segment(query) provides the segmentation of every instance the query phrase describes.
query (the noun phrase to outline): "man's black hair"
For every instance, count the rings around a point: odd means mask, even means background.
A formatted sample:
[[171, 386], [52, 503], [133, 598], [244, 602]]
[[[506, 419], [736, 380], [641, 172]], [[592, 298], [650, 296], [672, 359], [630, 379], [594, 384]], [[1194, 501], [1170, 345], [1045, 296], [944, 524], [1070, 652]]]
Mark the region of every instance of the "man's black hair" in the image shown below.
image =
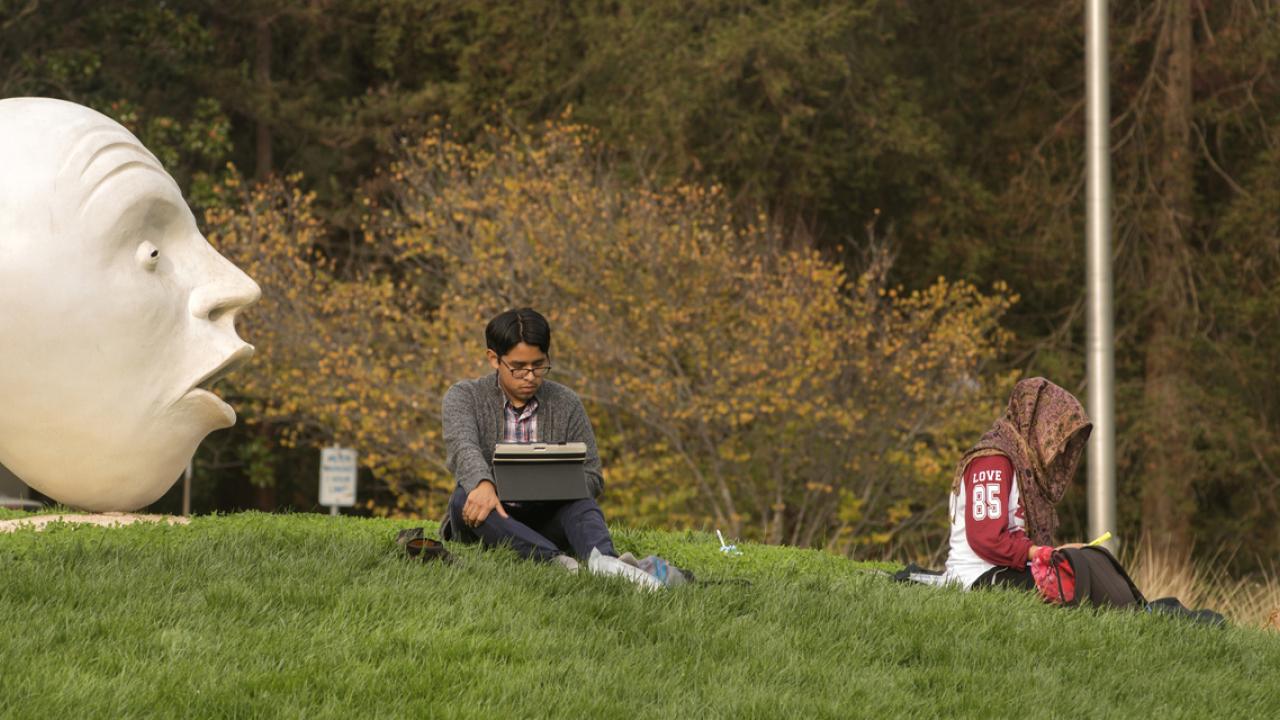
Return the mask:
[[493, 318], [486, 327], [485, 334], [487, 348], [504, 357], [513, 347], [522, 342], [537, 347], [545, 354], [549, 354], [551, 339], [551, 331], [547, 320], [539, 313], [531, 308], [526, 308], [507, 310]]

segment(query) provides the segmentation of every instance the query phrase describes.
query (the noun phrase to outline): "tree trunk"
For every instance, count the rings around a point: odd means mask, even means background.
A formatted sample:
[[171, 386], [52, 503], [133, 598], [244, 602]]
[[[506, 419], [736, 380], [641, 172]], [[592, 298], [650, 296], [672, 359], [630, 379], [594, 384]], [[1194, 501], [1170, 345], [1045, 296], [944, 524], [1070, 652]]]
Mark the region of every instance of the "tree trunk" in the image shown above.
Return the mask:
[[271, 62], [272, 46], [270, 26], [270, 18], [263, 17], [257, 20], [255, 26], [255, 53], [254, 76], [257, 93], [260, 99], [256, 131], [256, 175], [259, 180], [266, 179], [273, 171], [271, 126], [268, 118], [271, 94]]
[[1192, 101], [1192, 0], [1166, 0], [1159, 46], [1164, 57], [1158, 59], [1163, 96], [1160, 105], [1158, 158], [1153, 167], [1157, 206], [1152, 214], [1153, 234], [1147, 266], [1151, 324], [1146, 347], [1144, 397], [1146, 430], [1144, 434], [1145, 478], [1142, 495], [1144, 530], [1153, 542], [1188, 548], [1194, 503], [1191, 485], [1195, 464], [1191, 444], [1191, 414], [1188, 400], [1189, 374], [1184, 364], [1184, 347], [1194, 325], [1189, 289], [1192, 266], [1189, 247], [1193, 192], [1191, 143]]

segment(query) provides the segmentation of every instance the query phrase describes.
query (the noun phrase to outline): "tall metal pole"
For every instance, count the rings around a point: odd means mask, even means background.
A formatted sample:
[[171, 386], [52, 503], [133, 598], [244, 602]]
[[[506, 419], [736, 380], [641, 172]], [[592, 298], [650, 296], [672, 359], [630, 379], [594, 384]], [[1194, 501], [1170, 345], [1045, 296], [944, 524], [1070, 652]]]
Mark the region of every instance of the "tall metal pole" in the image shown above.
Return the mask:
[[[1088, 307], [1087, 326], [1088, 412], [1094, 425], [1088, 449], [1088, 504], [1090, 537], [1096, 537], [1107, 531], [1116, 532], [1115, 448], [1114, 437], [1114, 370], [1113, 291], [1111, 244], [1112, 211], [1109, 137], [1108, 0], [1086, 0], [1085, 22], [1086, 26], [1087, 202], [1086, 230]], [[1115, 549], [1114, 540], [1107, 544]]]

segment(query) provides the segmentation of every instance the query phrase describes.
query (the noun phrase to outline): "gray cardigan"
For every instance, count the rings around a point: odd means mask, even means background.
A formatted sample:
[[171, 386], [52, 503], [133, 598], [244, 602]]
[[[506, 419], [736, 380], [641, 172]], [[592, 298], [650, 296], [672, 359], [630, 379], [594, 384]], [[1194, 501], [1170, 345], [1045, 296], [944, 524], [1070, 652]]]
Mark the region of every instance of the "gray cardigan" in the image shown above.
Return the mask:
[[[503, 437], [505, 396], [499, 387], [495, 374], [472, 380], [461, 381], [450, 388], [444, 396], [442, 416], [447, 466], [461, 488], [468, 493], [475, 489], [482, 480], [493, 480], [492, 463], [494, 447]], [[594, 498], [603, 490], [601, 464], [592, 428], [580, 399], [572, 390], [558, 383], [548, 380], [543, 382], [535, 396], [538, 400], [537, 416], [539, 441], [551, 443], [568, 442], [584, 442], [587, 448], [584, 467], [589, 488]]]

